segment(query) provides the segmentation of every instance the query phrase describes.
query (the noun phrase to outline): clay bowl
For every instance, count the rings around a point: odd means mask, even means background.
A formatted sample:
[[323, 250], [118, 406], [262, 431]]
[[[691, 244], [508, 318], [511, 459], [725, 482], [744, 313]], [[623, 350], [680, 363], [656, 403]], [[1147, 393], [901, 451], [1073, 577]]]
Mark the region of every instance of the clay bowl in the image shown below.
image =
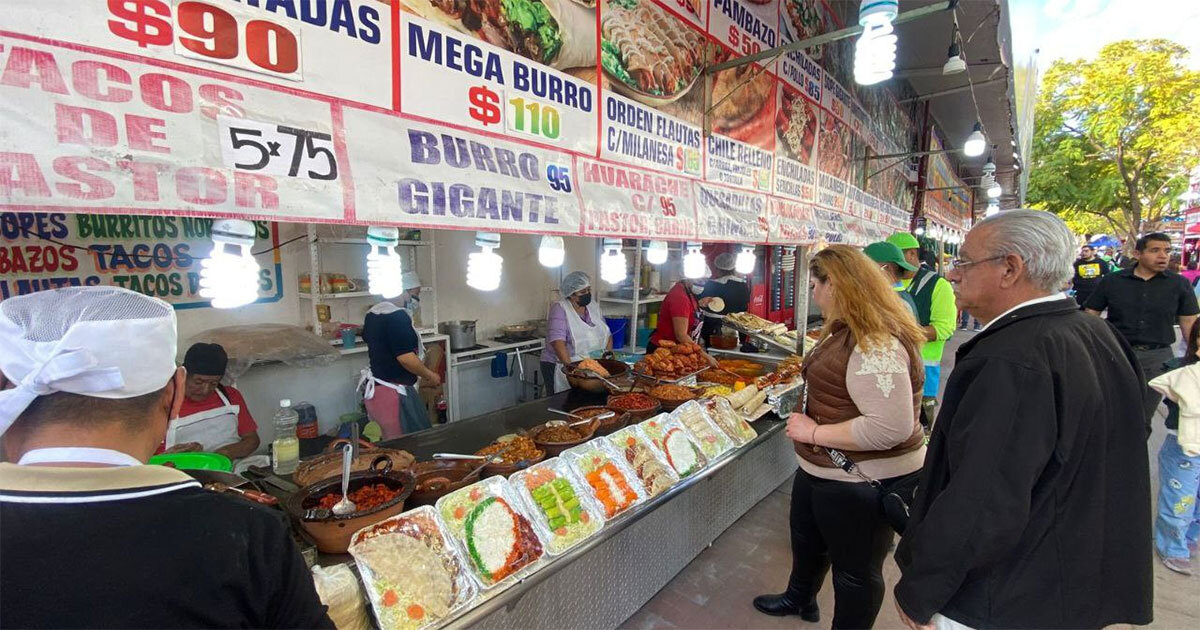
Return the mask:
[[[556, 457], [566, 450], [592, 439], [600, 422], [593, 420], [592, 422], [571, 428], [582, 435], [579, 439], [559, 442], [555, 441], [545, 441], [539, 438], [541, 432], [549, 423], [538, 425], [530, 429], [528, 433], [533, 439], [536, 446], [545, 452], [548, 457]], [[574, 419], [566, 419], [567, 423], [578, 421]]]
[[303, 529], [313, 540], [318, 550], [324, 553], [338, 554], [346, 552], [354, 533], [364, 527], [374, 524], [404, 511], [405, 503], [415, 488], [415, 476], [407, 470], [392, 470], [390, 460], [383, 456], [375, 459], [370, 470], [351, 473], [349, 487], [351, 493], [365, 485], [382, 484], [399, 492], [393, 499], [372, 509], [341, 516], [330, 513], [319, 518], [304, 519], [306, 511], [317, 507], [321, 497], [331, 492], [341, 494], [341, 475], [330, 477], [304, 487], [292, 495], [286, 503], [286, 511], [298, 521]]
[[[411, 469], [415, 476], [415, 488], [408, 500], [408, 507], [413, 508], [425, 505], [433, 505], [442, 496], [478, 481], [480, 477], [481, 471], [475, 471], [479, 466], [479, 462], [472, 460], [436, 460], [417, 464]], [[420, 488], [423, 482], [440, 477], [446, 479], [448, 483], [427, 489]]]
[[[656, 400], [656, 404], [652, 407], [636, 410], [627, 410], [629, 417], [628, 423], [640, 422], [648, 419], [660, 413], [662, 409], [662, 403]], [[608, 399], [608, 406], [611, 407], [613, 400], [619, 397], [610, 395]]]
[[604, 436], [612, 434], [628, 425], [630, 421], [630, 417], [628, 412], [603, 406], [587, 406], [577, 408], [571, 412], [577, 414], [588, 411], [597, 410], [603, 412], [612, 411], [617, 414], [613, 417], [601, 420], [599, 426], [596, 428], [594, 436]]
[[680, 399], [668, 398], [661, 398], [653, 394], [652, 388], [647, 394], [659, 401], [663, 411], [672, 411], [684, 404], [692, 400], [696, 400], [700, 396], [700, 392], [695, 389], [687, 388], [693, 393], [692, 397]]

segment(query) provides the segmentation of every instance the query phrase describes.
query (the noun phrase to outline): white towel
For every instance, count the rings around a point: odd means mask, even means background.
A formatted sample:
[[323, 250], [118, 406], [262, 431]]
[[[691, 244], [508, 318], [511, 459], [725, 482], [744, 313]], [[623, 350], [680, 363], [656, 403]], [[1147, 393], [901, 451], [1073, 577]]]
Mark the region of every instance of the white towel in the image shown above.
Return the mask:
[[1180, 409], [1179, 418], [1178, 443], [1185, 454], [1190, 457], [1200, 456], [1200, 363], [1173, 370], [1157, 377], [1149, 382], [1149, 386], [1177, 404]]

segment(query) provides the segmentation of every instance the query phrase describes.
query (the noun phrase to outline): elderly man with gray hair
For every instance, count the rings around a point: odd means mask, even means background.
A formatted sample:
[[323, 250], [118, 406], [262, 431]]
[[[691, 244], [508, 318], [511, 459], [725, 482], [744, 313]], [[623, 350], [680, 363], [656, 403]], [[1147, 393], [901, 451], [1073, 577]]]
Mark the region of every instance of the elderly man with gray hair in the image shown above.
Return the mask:
[[1149, 428], [1140, 412], [1146, 392], [1133, 349], [1102, 320], [1079, 311], [1075, 302], [1060, 292], [1071, 276], [1075, 239], [1065, 224], [1050, 213], [1016, 209], [987, 218], [970, 231], [948, 276], [960, 304], [986, 326], [960, 349], [932, 436], [908, 525], [895, 557], [903, 575], [894, 593], [902, 620], [912, 628], [1096, 628], [1118, 623], [1147, 624], [1153, 619], [1150, 489], [1146, 440]]

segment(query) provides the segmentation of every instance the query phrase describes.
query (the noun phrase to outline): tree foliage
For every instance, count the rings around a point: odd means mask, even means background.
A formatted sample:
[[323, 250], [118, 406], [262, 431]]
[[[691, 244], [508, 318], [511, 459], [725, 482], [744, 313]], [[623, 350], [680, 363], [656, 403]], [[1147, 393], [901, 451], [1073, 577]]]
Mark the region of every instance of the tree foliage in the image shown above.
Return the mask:
[[1129, 247], [1140, 232], [1156, 229], [1162, 219], [1176, 208], [1175, 199], [1186, 188], [1188, 173], [1200, 160], [1200, 72], [1186, 68], [1187, 48], [1163, 39], [1119, 41], [1105, 46], [1094, 59], [1054, 62], [1046, 72], [1037, 102], [1028, 195], [1029, 204], [1045, 208], [1082, 227], [1109, 226], [1109, 231], [1126, 238]]

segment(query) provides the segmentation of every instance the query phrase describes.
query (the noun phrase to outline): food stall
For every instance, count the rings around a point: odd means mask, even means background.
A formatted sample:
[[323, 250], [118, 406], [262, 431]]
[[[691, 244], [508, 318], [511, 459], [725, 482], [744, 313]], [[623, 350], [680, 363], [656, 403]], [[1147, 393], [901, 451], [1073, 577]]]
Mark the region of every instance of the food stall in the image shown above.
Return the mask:
[[[7, 124], [0, 152], [0, 298], [64, 286], [114, 284], [165, 299], [177, 308], [181, 354], [192, 340], [236, 328], [249, 348], [231, 349], [237, 383], [257, 419], [264, 446], [275, 436], [269, 419], [282, 397], [311, 402], [318, 412], [319, 449], [360, 413], [357, 385], [367, 352], [354, 328], [387, 291], [372, 287], [380, 259], [392, 277], [413, 270], [420, 279], [419, 331], [427, 347], [440, 346], [445, 423], [371, 447], [396, 452], [395, 473], [370, 472], [371, 450], [354, 455], [360, 473], [393, 480], [385, 494], [421, 489], [415, 474], [438, 453], [475, 454], [503, 435], [521, 433], [554, 419], [548, 409], [613, 408], [623, 427], [567, 447], [547, 465], [519, 459], [501, 474], [456, 489], [461, 505], [412, 513], [404, 530], [434, 545], [415, 550], [451, 573], [436, 621], [464, 626], [618, 625], [726, 527], [790, 475], [795, 461], [779, 417], [795, 406], [795, 351], [802, 348], [807, 314], [807, 246], [839, 242], [864, 244], [910, 225], [905, 195], [867, 186], [854, 147], [888, 153], [908, 148], [905, 129], [893, 134], [846, 89], [845, 70], [794, 51], [771, 62], [703, 75], [706, 66], [776, 43], [777, 30], [755, 31], [700, 2], [685, 7], [651, 0], [511, 3], [525, 32], [498, 29], [483, 16], [449, 16], [429, 3], [365, 0], [260, 3], [42, 0], [9, 6], [0, 40], [0, 102]], [[731, 324], [772, 351], [753, 355], [729, 349], [710, 375], [689, 363], [699, 349], [646, 358], [639, 338], [674, 279], [701, 275], [710, 244], [758, 248], [772, 285], [764, 317], [737, 313]], [[546, 399], [538, 370], [545, 318], [564, 272], [588, 271], [607, 315], [625, 316], [628, 378], [613, 392], [586, 369], [568, 376], [584, 384]], [[530, 560], [517, 568], [494, 564], [496, 549], [472, 549], [470, 513], [487, 525], [521, 522], [511, 554]], [[320, 563], [351, 563], [369, 589], [379, 582], [363, 572], [394, 532], [342, 526], [342, 535], [362, 533], [362, 555], [321, 554]], [[313, 484], [273, 474], [268, 466], [247, 469], [254, 485], [288, 505], [313, 499]], [[679, 76], [660, 76], [630, 62], [639, 55], [670, 56]], [[792, 14], [773, 3], [749, 3], [763, 28]], [[322, 508], [308, 504], [289, 511], [304, 543], [315, 542], [305, 513]], [[267, 325], [305, 340], [303, 354], [260, 333]], [[373, 598], [376, 625], [428, 626], [412, 618], [401, 624]], [[643, 464], [661, 471], [651, 482], [636, 476]], [[576, 523], [585, 507], [593, 524]]]

